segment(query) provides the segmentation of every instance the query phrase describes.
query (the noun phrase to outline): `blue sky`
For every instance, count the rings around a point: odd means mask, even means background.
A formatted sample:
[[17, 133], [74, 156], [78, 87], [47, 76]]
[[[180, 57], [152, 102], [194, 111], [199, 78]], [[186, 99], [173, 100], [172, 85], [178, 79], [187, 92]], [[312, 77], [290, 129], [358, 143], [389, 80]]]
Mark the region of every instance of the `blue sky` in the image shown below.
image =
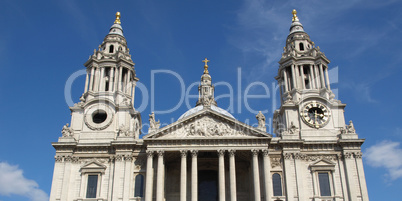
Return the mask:
[[[398, 200], [402, 179], [402, 127], [401, 123], [402, 51], [402, 2], [395, 0], [374, 1], [369, 0], [321, 1], [316, 0], [280, 1], [233, 0], [229, 1], [151, 1], [105, 1], [97, 0], [75, 1], [70, 0], [52, 1], [34, 1], [4, 0], [0, 3], [0, 104], [2, 108], [0, 119], [0, 200], [41, 200], [50, 192], [55, 152], [51, 144], [61, 136], [61, 127], [70, 121], [70, 113], [64, 92], [67, 79], [75, 72], [84, 69], [83, 64], [103, 40], [113, 22], [116, 10], [122, 13], [122, 24], [140, 82], [149, 92], [144, 94], [137, 90], [135, 107], [139, 109], [145, 96], [149, 98], [141, 111], [144, 125], [151, 110], [166, 111], [178, 104], [178, 108], [168, 114], [156, 113], [156, 117], [163, 124], [171, 123], [189, 109], [185, 102], [179, 105], [182, 92], [187, 90], [192, 83], [198, 82], [203, 71], [203, 60], [206, 56], [211, 62], [209, 71], [216, 86], [215, 96], [229, 94], [231, 89], [224, 84], [232, 86], [234, 99], [223, 96], [217, 100], [219, 106], [230, 111], [238, 120], [252, 124], [256, 123], [254, 111], [266, 110], [267, 121], [271, 121], [273, 108], [279, 107], [276, 103], [272, 88], [282, 50], [289, 31], [292, 9], [297, 9], [299, 18], [305, 30], [331, 61], [332, 77], [332, 88], [338, 91], [338, 99], [347, 104], [345, 113], [346, 121], [353, 120], [360, 138], [367, 139], [363, 146], [365, 171], [370, 200]], [[84, 89], [84, 76], [73, 81], [71, 97], [77, 103]], [[269, 87], [270, 97], [249, 99], [247, 108], [243, 98], [245, 92], [256, 95], [265, 94], [262, 85], [250, 85], [257, 82], [265, 83]], [[168, 73], [155, 73], [155, 69], [178, 73], [180, 79]], [[194, 95], [198, 92], [196, 87], [189, 89], [189, 94]], [[194, 106], [197, 99], [189, 99], [190, 107]], [[181, 81], [186, 88], [181, 88]], [[150, 93], [153, 85], [154, 93]]]

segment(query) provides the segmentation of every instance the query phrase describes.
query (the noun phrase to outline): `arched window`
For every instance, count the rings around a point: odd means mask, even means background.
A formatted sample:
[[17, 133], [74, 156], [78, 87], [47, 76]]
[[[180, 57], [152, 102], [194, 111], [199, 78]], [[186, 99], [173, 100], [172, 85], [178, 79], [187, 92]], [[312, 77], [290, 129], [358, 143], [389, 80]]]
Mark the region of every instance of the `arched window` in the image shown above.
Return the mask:
[[143, 196], [144, 184], [144, 176], [140, 174], [136, 176], [135, 181], [135, 188], [134, 197], [143, 197], [144, 195]]
[[109, 49], [109, 53], [113, 53], [114, 49], [114, 46], [112, 45], [110, 45]]
[[304, 44], [303, 43], [299, 43], [299, 49], [300, 51], [304, 51]]
[[282, 196], [282, 183], [280, 174], [276, 173], [275, 172], [272, 176], [273, 187], [274, 195], [275, 196]]

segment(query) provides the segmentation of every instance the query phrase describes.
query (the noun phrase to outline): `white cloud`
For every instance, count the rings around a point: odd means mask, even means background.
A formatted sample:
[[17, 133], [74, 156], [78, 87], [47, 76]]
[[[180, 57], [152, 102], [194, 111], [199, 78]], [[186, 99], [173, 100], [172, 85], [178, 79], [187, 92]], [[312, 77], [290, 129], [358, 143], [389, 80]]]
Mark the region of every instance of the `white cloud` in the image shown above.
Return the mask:
[[48, 201], [49, 197], [43, 190], [39, 189], [39, 185], [34, 181], [28, 179], [23, 176], [23, 172], [18, 166], [14, 166], [9, 164], [5, 162], [0, 162], [0, 195], [6, 196], [17, 195], [28, 197], [31, 201]]
[[366, 162], [367, 160], [368, 165], [375, 167], [381, 167], [387, 169], [386, 179], [395, 180], [402, 177], [402, 149], [399, 142], [386, 141], [381, 142], [366, 149], [365, 156]]

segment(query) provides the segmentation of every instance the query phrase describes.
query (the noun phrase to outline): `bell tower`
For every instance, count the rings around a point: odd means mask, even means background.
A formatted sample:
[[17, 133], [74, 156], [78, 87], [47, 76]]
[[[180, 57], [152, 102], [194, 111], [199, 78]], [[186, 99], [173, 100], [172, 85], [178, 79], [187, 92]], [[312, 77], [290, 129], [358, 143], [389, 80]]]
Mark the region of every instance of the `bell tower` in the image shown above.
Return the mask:
[[72, 112], [72, 118], [70, 130], [72, 131], [71, 137], [81, 143], [89, 143], [109, 142], [119, 137], [132, 137], [135, 139], [139, 139], [141, 123], [140, 113], [136, 111], [134, 107], [135, 87], [138, 80], [134, 67], [134, 63], [131, 58], [125, 37], [124, 37], [120, 19], [120, 13], [117, 11], [115, 20], [110, 30], [97, 50], [95, 49], [93, 53], [85, 64], [87, 73], [84, 91], [79, 103], [70, 108]]
[[314, 43], [304, 29], [297, 16], [296, 10], [292, 11], [292, 22], [290, 28], [290, 32], [286, 40], [286, 45], [283, 50], [282, 56], [279, 62], [278, 74], [275, 78], [280, 86], [281, 108], [274, 113], [274, 132], [283, 138], [292, 139], [306, 139], [316, 140], [324, 138], [330, 140], [334, 140], [340, 132], [346, 128], [343, 111], [346, 105], [335, 99], [335, 95], [331, 90], [328, 72], [328, 65], [330, 62], [323, 52]]

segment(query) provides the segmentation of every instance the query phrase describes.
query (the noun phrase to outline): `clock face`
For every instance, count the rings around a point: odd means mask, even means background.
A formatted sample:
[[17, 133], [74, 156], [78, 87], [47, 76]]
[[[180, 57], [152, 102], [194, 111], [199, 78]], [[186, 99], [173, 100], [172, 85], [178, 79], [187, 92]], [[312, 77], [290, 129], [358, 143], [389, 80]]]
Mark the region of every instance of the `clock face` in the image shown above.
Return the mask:
[[330, 115], [330, 110], [323, 104], [319, 102], [315, 101], [311, 101], [304, 105], [303, 109], [302, 110], [302, 118], [305, 123], [311, 127], [318, 128], [320, 128], [324, 126], [328, 123]]

